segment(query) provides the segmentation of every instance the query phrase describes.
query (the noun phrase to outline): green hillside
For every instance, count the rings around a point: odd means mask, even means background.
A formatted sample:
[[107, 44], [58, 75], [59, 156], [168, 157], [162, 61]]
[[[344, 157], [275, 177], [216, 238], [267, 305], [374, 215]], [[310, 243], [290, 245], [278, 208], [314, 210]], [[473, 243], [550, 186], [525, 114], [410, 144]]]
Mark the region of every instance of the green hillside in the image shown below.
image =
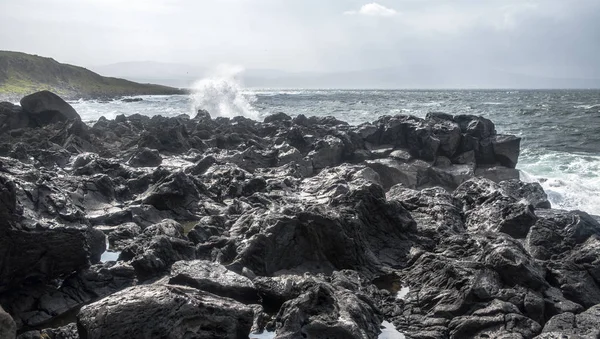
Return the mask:
[[88, 98], [108, 98], [121, 96], [138, 95], [184, 94], [184, 90], [158, 85], [142, 84], [118, 78], [104, 77], [82, 67], [59, 63], [53, 59], [19, 52], [0, 51], [0, 98], [17, 100], [26, 95], [41, 90], [49, 90], [67, 99]]

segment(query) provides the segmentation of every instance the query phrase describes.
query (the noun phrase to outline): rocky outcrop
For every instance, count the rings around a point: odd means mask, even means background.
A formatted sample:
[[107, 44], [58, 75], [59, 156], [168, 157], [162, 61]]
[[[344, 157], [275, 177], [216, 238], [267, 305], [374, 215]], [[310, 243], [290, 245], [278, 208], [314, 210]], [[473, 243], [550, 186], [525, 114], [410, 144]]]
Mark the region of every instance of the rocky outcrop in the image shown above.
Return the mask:
[[149, 338], [153, 337], [164, 338], [182, 338], [187, 337], [211, 339], [216, 338], [228, 338], [247, 339], [252, 325], [253, 315], [252, 309], [245, 305], [230, 299], [219, 297], [212, 294], [188, 287], [158, 284], [131, 287], [92, 304], [83, 307], [77, 317], [77, 325], [80, 337], [85, 339], [120, 338], [129, 338], [136, 337]]
[[355, 127], [337, 119], [276, 114], [260, 122], [240, 117], [212, 119], [207, 111], [200, 111], [196, 117], [181, 116], [170, 118], [134, 115], [98, 120], [91, 128], [76, 120], [55, 119], [42, 125], [21, 119], [22, 107], [2, 103], [0, 111], [0, 163], [0, 304], [13, 320], [22, 338], [103, 338], [152, 337], [247, 338], [250, 331], [274, 330], [276, 338], [377, 338], [383, 319], [411, 338], [460, 338], [471, 337], [552, 338], [562, 331], [571, 336], [593, 336], [600, 296], [600, 225], [596, 218], [583, 212], [554, 210], [540, 185], [518, 181], [519, 138], [497, 134], [493, 122], [478, 116], [431, 113], [424, 119], [406, 116], [388, 116]]

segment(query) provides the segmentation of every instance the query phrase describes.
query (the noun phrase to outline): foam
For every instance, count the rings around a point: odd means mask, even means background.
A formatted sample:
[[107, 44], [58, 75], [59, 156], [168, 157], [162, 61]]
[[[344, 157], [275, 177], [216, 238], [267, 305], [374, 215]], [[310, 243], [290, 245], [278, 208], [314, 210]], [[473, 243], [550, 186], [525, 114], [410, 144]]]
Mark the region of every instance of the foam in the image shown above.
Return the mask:
[[528, 152], [524, 152], [525, 156], [518, 167], [521, 171], [521, 180], [528, 182], [539, 182], [547, 194], [553, 208], [572, 210], [581, 210], [594, 215], [600, 215], [600, 156], [550, 151], [544, 154], [536, 156], [527, 156]]
[[259, 115], [257, 111], [252, 107], [252, 102], [256, 102], [256, 96], [244, 91], [239, 75], [244, 72], [242, 67], [236, 66], [220, 65], [209, 77], [199, 80], [193, 85], [191, 97], [193, 104], [192, 110], [194, 116], [198, 109], [203, 109], [208, 111], [212, 117], [229, 117], [242, 116], [253, 119], [258, 119]]

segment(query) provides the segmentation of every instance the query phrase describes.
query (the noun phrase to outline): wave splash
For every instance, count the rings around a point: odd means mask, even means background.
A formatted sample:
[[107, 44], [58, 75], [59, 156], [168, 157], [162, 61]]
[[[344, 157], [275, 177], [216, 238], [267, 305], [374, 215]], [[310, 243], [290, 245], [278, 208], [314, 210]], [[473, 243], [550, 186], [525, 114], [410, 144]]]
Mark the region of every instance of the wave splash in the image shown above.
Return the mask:
[[256, 120], [259, 116], [258, 112], [252, 107], [252, 102], [256, 102], [256, 98], [252, 93], [243, 92], [243, 88], [240, 75], [244, 72], [244, 68], [240, 66], [224, 65], [220, 65], [205, 78], [198, 81], [193, 85], [191, 94], [193, 115], [200, 109], [204, 109], [210, 113], [212, 117], [229, 117], [242, 116]]
[[572, 210], [578, 209], [594, 215], [600, 215], [600, 156], [568, 153], [551, 151], [544, 154], [537, 154], [532, 157], [527, 157], [527, 150], [525, 150], [525, 158], [518, 166], [521, 171], [521, 180], [528, 182], [539, 182], [547, 194], [553, 208]]

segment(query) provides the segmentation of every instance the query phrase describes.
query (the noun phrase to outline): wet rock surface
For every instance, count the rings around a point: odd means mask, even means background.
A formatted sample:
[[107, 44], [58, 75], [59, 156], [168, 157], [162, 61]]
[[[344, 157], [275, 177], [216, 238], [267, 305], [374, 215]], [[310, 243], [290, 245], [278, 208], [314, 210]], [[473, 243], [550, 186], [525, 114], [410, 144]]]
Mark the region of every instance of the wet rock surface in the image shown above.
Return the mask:
[[[38, 99], [47, 106], [0, 104], [0, 306], [0, 334], [25, 338], [124, 338], [141, 337], [248, 338], [250, 331], [275, 330], [277, 338], [377, 338], [384, 319], [410, 338], [573, 338], [598, 336], [600, 293], [600, 223], [585, 212], [554, 210], [539, 184], [520, 182], [517, 169], [520, 138], [496, 134], [493, 122], [478, 116], [431, 113], [424, 119], [407, 116], [384, 116], [374, 122], [353, 126], [336, 119], [275, 114], [260, 122], [241, 117], [212, 119], [206, 111], [170, 118], [133, 115], [100, 120], [88, 127], [61, 105]], [[108, 261], [103, 255], [107, 249], [114, 255]]]

